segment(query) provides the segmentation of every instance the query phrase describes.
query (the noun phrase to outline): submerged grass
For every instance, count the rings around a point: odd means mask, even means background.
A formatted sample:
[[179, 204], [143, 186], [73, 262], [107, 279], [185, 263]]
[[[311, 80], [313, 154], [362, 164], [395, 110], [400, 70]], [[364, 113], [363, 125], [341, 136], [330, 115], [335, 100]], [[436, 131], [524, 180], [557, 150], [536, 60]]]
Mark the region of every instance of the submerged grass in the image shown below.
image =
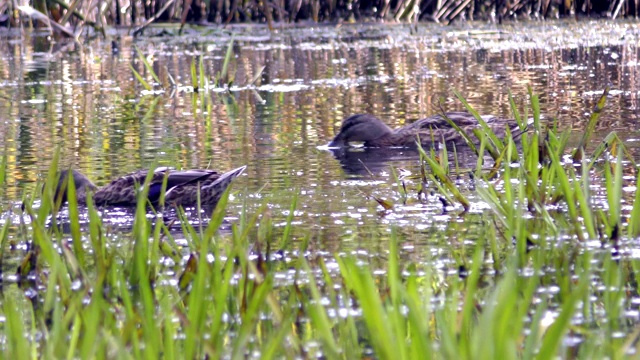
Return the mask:
[[[400, 246], [405, 240], [399, 230], [392, 229], [384, 268], [353, 254], [316, 255], [309, 248], [310, 241], [323, 241], [310, 234], [301, 241], [291, 241], [298, 199], [294, 196], [284, 227], [276, 228], [265, 205], [253, 213], [243, 213], [227, 235], [219, 233], [229, 195], [225, 194], [206, 225], [193, 226], [182, 210], [177, 211], [182, 233], [172, 233], [160, 216], [148, 217], [146, 203], [147, 186], [142, 186], [131, 233], [121, 236], [115, 246], [93, 205], [81, 210], [74, 201], [69, 202], [69, 235], [63, 235], [49, 214], [56, 208], [53, 193], [57, 155], [43, 190], [39, 209], [26, 200], [24, 214], [31, 219], [29, 226], [12, 236], [11, 242], [25, 244], [25, 256], [12, 283], [3, 278], [0, 330], [0, 350], [4, 358], [197, 358], [300, 357], [408, 359], [448, 358], [467, 359], [580, 357], [585, 358], [619, 358], [636, 353], [639, 323], [624, 314], [637, 295], [639, 261], [619, 255], [620, 243], [636, 238], [640, 230], [640, 191], [629, 200], [622, 193], [626, 160], [621, 143], [597, 153], [604, 161], [582, 156], [577, 163], [566, 161], [567, 136], [541, 126], [536, 96], [531, 96], [533, 127], [518, 146], [510, 139], [503, 141], [485, 133], [478, 149], [481, 155], [490, 143], [498, 151], [494, 167], [486, 169], [479, 160], [474, 173], [476, 193], [491, 209], [482, 219], [484, 236], [475, 243], [469, 259], [462, 254], [457, 276], [448, 276], [436, 262], [406, 260]], [[422, 183], [434, 182], [442, 195], [468, 209], [471, 195], [452, 180], [448, 149], [421, 151]], [[412, 195], [394, 171], [394, 178], [404, 201]], [[1, 249], [6, 249], [10, 219], [0, 229]], [[88, 224], [80, 227], [79, 212], [87, 211]], [[527, 113], [521, 116], [512, 100], [514, 114], [522, 125]], [[186, 238], [186, 244], [177, 247], [174, 236]], [[601, 244], [604, 251], [587, 244], [594, 239]], [[73, 182], [68, 183], [69, 194], [75, 191]], [[592, 188], [595, 182], [601, 187], [596, 194]], [[634, 164], [635, 184], [640, 184]]]

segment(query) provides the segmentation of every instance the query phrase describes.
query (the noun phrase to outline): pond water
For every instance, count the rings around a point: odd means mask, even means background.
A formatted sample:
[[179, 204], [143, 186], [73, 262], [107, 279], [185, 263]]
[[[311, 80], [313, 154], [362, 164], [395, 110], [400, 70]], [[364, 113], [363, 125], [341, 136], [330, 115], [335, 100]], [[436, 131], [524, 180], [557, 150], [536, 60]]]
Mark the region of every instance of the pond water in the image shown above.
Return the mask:
[[[283, 217], [294, 193], [299, 192], [300, 227], [322, 232], [324, 241], [338, 241], [353, 226], [370, 226], [380, 229], [391, 223], [419, 229], [431, 228], [442, 211], [439, 200], [407, 207], [389, 216], [380, 216], [378, 204], [363, 194], [392, 199], [398, 191], [390, 176], [390, 166], [411, 172], [417, 166], [416, 155], [372, 156], [353, 151], [337, 156], [319, 148], [335, 135], [343, 118], [359, 112], [372, 112], [394, 128], [438, 112], [440, 104], [448, 111], [464, 108], [452, 92], [457, 89], [479, 112], [510, 117], [508, 94], [510, 90], [520, 106], [528, 105], [527, 86], [540, 96], [544, 116], [557, 118], [561, 127], [575, 129], [578, 137], [598, 96], [607, 84], [613, 88], [597, 134], [601, 137], [616, 129], [631, 147], [637, 146], [638, 68], [637, 29], [633, 24], [600, 22], [524, 24], [514, 28], [477, 24], [460, 27], [385, 25], [375, 24], [339, 27], [287, 28], [271, 33], [264, 27], [239, 27], [231, 29], [193, 30], [182, 36], [159, 35], [137, 40], [120, 33], [107, 40], [96, 39], [84, 45], [67, 42], [50, 43], [44, 34], [28, 34], [23, 42], [16, 33], [4, 33], [0, 46], [0, 142], [8, 159], [7, 185], [2, 191], [4, 201], [16, 201], [47, 169], [55, 147], [61, 147], [63, 165], [77, 167], [99, 184], [137, 169], [157, 165], [184, 168], [210, 167], [223, 170], [247, 164], [246, 175], [234, 184], [240, 200], [233, 203], [269, 204], [275, 217]], [[190, 93], [192, 62], [201, 62], [210, 83], [219, 72], [233, 34], [233, 58], [229, 68], [234, 81], [228, 91], [212, 86], [210, 92]], [[136, 47], [147, 57], [162, 83], [154, 85], [155, 92], [146, 92], [130, 69], [130, 63], [152, 84], [154, 80], [137, 57]], [[387, 160], [367, 162], [376, 175], [369, 177], [360, 160], [364, 157]]]
[[[612, 88], [593, 143], [615, 130], [635, 155], [639, 149], [638, 110], [640, 54], [637, 47], [640, 31], [635, 23], [581, 22], [546, 22], [497, 27], [490, 24], [470, 24], [446, 27], [435, 25], [385, 25], [377, 24], [281, 28], [271, 33], [265, 27], [239, 26], [226, 29], [190, 29], [181, 36], [163, 34], [162, 29], [149, 30], [147, 38], [133, 39], [124, 32], [112, 33], [108, 40], [98, 38], [83, 44], [60, 41], [51, 44], [45, 34], [0, 32], [0, 145], [7, 160], [7, 183], [1, 191], [3, 208], [17, 208], [23, 193], [33, 189], [39, 177], [46, 173], [56, 147], [60, 147], [62, 164], [82, 170], [99, 186], [118, 176], [153, 165], [226, 170], [247, 164], [247, 171], [233, 184], [234, 194], [226, 212], [230, 224], [246, 209], [248, 213], [267, 203], [274, 224], [284, 225], [293, 199], [298, 193], [293, 239], [299, 240], [311, 232], [315, 249], [331, 253], [357, 250], [373, 257], [385, 252], [388, 244], [380, 243], [396, 225], [402, 234], [404, 254], [418, 261], [437, 260], [448, 270], [458, 269], [447, 249], [473, 242], [487, 207], [470, 193], [473, 205], [469, 214], [459, 217], [456, 207], [445, 212], [437, 194], [417, 198], [418, 159], [414, 153], [399, 151], [389, 155], [358, 150], [334, 153], [321, 148], [336, 134], [344, 117], [361, 112], [374, 113], [393, 128], [439, 112], [440, 105], [449, 111], [464, 109], [453, 93], [457, 89], [479, 113], [510, 117], [509, 91], [521, 109], [529, 105], [527, 86], [540, 96], [542, 112], [547, 121], [556, 118], [561, 129], [574, 129], [570, 142], [577, 143], [595, 103], [607, 85]], [[229, 88], [213, 86], [214, 78], [221, 72], [227, 47], [233, 38], [233, 56], [229, 66], [233, 82]], [[191, 65], [201, 63], [210, 85], [207, 91], [192, 92]], [[404, 177], [411, 198], [403, 204], [391, 168]], [[145, 56], [160, 79], [157, 83], [138, 57], [136, 47]], [[396, 205], [393, 211], [385, 211], [371, 196], [390, 200]], [[132, 72], [132, 65], [155, 90], [147, 92]]]

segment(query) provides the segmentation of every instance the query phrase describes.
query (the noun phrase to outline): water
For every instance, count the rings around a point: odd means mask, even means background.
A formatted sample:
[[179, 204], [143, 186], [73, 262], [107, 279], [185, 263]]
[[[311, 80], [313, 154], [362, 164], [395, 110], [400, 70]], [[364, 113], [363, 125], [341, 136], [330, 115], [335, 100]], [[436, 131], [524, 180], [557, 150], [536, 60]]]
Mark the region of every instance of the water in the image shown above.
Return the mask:
[[[124, 33], [112, 33], [110, 40], [97, 39], [81, 45], [63, 41], [50, 45], [45, 34], [0, 33], [0, 145], [7, 160], [7, 181], [0, 191], [0, 207], [6, 210], [0, 220], [14, 216], [24, 192], [30, 193], [47, 171], [56, 146], [60, 148], [62, 165], [80, 169], [99, 185], [135, 170], [155, 166], [228, 170], [246, 164], [246, 173], [235, 181], [224, 230], [239, 220], [244, 210], [249, 216], [266, 204], [264, 217], [283, 229], [293, 200], [297, 197], [292, 238], [295, 244], [309, 236], [308, 257], [313, 266], [315, 257], [324, 257], [330, 269], [337, 270], [331, 254], [350, 253], [366, 259], [373, 269], [385, 269], [390, 229], [398, 231], [402, 257], [409, 262], [430, 263], [445, 276], [457, 276], [473, 253], [475, 240], [486, 235], [488, 206], [478, 199], [465, 172], [455, 179], [472, 203], [469, 213], [460, 215], [460, 205], [443, 204], [437, 188], [432, 184], [418, 197], [418, 163], [416, 154], [410, 150], [366, 151], [359, 149], [331, 151], [322, 148], [337, 132], [343, 118], [358, 112], [374, 113], [393, 128], [439, 112], [441, 106], [448, 111], [464, 109], [453, 93], [457, 89], [479, 113], [510, 117], [509, 91], [521, 109], [528, 104], [528, 86], [539, 95], [545, 120], [574, 131], [569, 143], [577, 144], [593, 107], [606, 85], [612, 89], [591, 147], [616, 130], [637, 160], [640, 137], [637, 126], [639, 52], [637, 47], [639, 32], [633, 23], [583, 22], [547, 22], [497, 28], [484, 23], [444, 27], [433, 25], [344, 25], [340, 27], [284, 28], [271, 33], [263, 27], [239, 26], [227, 30], [215, 29], [182, 35], [132, 39]], [[105, 214], [115, 234], [111, 242], [126, 239], [131, 217], [116, 210]], [[213, 85], [233, 35], [232, 86]], [[191, 63], [200, 61], [210, 85], [207, 91], [192, 92]], [[25, 244], [16, 244], [6, 253], [3, 266], [13, 271], [24, 255]], [[631, 241], [623, 243], [621, 253], [636, 259], [639, 245]], [[138, 58], [137, 47], [148, 60], [160, 79], [158, 84]], [[404, 200], [392, 174], [394, 169], [402, 179], [410, 196]], [[148, 92], [133, 75], [130, 64], [154, 87]], [[589, 242], [577, 251], [592, 251], [603, 257], [599, 242]], [[541, 288], [541, 293], [554, 297], [554, 273], [548, 273], [548, 288]], [[390, 200], [394, 210], [384, 210], [374, 198]], [[571, 239], [552, 239], [563, 252]], [[293, 279], [284, 269], [277, 279], [286, 284]], [[281, 254], [283, 263], [296, 257], [295, 252]], [[460, 164], [462, 168], [475, 166], [475, 157]], [[490, 283], [494, 274], [488, 263], [485, 276]], [[593, 195], [601, 207], [607, 199]], [[595, 191], [604, 180], [593, 180]], [[559, 227], [567, 225], [558, 214]], [[634, 194], [625, 190], [625, 198]]]
[[[546, 119], [557, 118], [560, 127], [576, 129], [573, 141], [578, 139], [592, 107], [605, 85], [613, 86], [597, 139], [616, 129], [632, 149], [638, 146], [636, 81], [638, 64], [637, 31], [625, 24], [588, 23], [525, 24], [514, 34], [485, 25], [463, 28], [384, 26], [377, 25], [283, 29], [273, 34], [260, 27], [205, 31], [201, 36], [152, 37], [136, 41], [122, 34], [109, 41], [97, 39], [82, 47], [69, 41], [50, 45], [42, 35], [32, 34], [22, 42], [12, 33], [3, 34], [0, 87], [0, 141], [8, 159], [7, 186], [3, 189], [4, 201], [17, 201], [48, 167], [54, 148], [61, 147], [63, 165], [79, 168], [99, 185], [131, 171], [155, 165], [182, 168], [212, 167], [223, 170], [246, 164], [248, 172], [236, 184], [238, 203], [269, 204], [276, 218], [284, 217], [294, 193], [299, 193], [300, 227], [332, 232], [336, 240], [348, 232], [348, 227], [373, 223], [376, 228], [394, 224], [426, 228], [443, 209], [437, 199], [415, 204], [389, 216], [381, 216], [378, 204], [364, 195], [369, 194], [386, 198], [397, 198], [397, 190], [390, 176], [390, 166], [415, 172], [417, 163], [415, 154], [398, 152], [381, 156], [356, 150], [337, 154], [317, 148], [333, 138], [343, 118], [358, 112], [374, 113], [393, 127], [436, 113], [441, 105], [449, 111], [463, 108], [452, 92], [457, 89], [479, 112], [509, 117], [508, 91], [512, 92], [519, 105], [527, 104], [527, 85], [539, 94]], [[231, 64], [233, 83], [228, 92], [214, 86], [209, 93], [190, 93], [190, 64], [201, 59], [210, 82], [220, 71], [232, 32], [235, 37]], [[154, 92], [146, 92], [132, 74], [130, 63], [151, 83], [155, 82], [137, 57], [136, 46], [149, 59], [163, 86], [156, 84]], [[547, 43], [538, 37], [550, 32], [559, 34]], [[263, 66], [264, 70], [255, 84], [248, 84]], [[376, 174], [370, 177], [361, 160]]]
[[[358, 150], [335, 152], [319, 149], [334, 136], [345, 116], [361, 112], [376, 114], [393, 128], [444, 110], [463, 110], [452, 90], [457, 90], [480, 112], [510, 117], [508, 95], [510, 90], [521, 108], [528, 103], [527, 86], [540, 95], [542, 111], [548, 121], [557, 118], [560, 128], [576, 130], [571, 142], [577, 142], [593, 105], [606, 85], [613, 87], [595, 141], [616, 130], [634, 151], [638, 145], [637, 114], [638, 30], [626, 23], [589, 22], [577, 23], [523, 24], [499, 29], [482, 23], [456, 27], [371, 25], [281, 29], [273, 33], [261, 27], [239, 27], [228, 30], [215, 29], [181, 36], [158, 36], [135, 40], [122, 33], [113, 33], [110, 40], [96, 39], [82, 46], [62, 41], [51, 45], [42, 34], [28, 34], [23, 42], [16, 33], [3, 33], [0, 43], [0, 143], [8, 159], [7, 185], [2, 190], [4, 203], [15, 203], [48, 168], [55, 147], [62, 150], [62, 164], [83, 170], [98, 185], [129, 172], [154, 165], [181, 168], [213, 167], [222, 171], [247, 164], [246, 174], [234, 183], [237, 192], [228, 212], [231, 220], [245, 207], [256, 208], [266, 202], [276, 222], [284, 222], [294, 194], [299, 194], [296, 222], [298, 231], [311, 231], [339, 248], [355, 226], [386, 233], [388, 225], [400, 225], [410, 234], [447, 230], [455, 216], [445, 213], [438, 196], [413, 197], [404, 205], [400, 203], [398, 189], [390, 174], [393, 166], [407, 176], [406, 187], [415, 193], [417, 164], [415, 152], [370, 153]], [[231, 68], [232, 85], [228, 89], [211, 85], [209, 92], [192, 93], [191, 64], [200, 60], [210, 84], [220, 71], [232, 34], [234, 41]], [[157, 84], [139, 59], [136, 47], [147, 57], [162, 84]], [[372, 196], [390, 200], [397, 204], [395, 211], [384, 213]], [[131, 63], [155, 89], [146, 92], [130, 69]], [[482, 214], [483, 204], [475, 202], [473, 210]]]

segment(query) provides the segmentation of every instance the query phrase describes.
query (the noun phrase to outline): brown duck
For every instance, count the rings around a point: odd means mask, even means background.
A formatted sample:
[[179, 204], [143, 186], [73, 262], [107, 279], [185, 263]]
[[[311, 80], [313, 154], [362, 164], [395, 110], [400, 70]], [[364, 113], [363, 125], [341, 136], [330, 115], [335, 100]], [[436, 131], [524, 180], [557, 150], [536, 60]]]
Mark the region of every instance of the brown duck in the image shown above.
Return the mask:
[[[165, 195], [165, 204], [177, 206], [190, 207], [196, 206], [198, 202], [198, 191], [200, 198], [200, 205], [205, 206], [215, 206], [222, 194], [234, 179], [244, 171], [247, 166], [243, 166], [224, 173], [208, 170], [188, 170], [178, 171], [167, 168], [159, 168], [154, 171], [149, 187], [148, 199], [154, 206], [158, 205], [165, 176], [167, 177], [167, 183]], [[63, 205], [67, 200], [67, 194], [66, 187], [68, 174], [72, 173], [78, 204], [85, 205], [87, 201], [87, 193], [91, 191], [94, 204], [98, 206], [137, 206], [137, 194], [140, 186], [145, 181], [148, 171], [142, 170], [123, 176], [100, 188], [95, 185], [83, 174], [76, 170], [64, 170], [59, 174], [58, 181], [55, 191], [55, 199], [61, 198]]]
[[[415, 147], [418, 136], [422, 145], [432, 146], [434, 142], [461, 145], [466, 144], [464, 137], [459, 133], [440, 115], [434, 115], [417, 121], [400, 128], [393, 130], [376, 117], [369, 114], [355, 114], [344, 120], [339, 133], [335, 137], [328, 146], [333, 147], [344, 147], [353, 142], [361, 142], [366, 147]], [[510, 129], [514, 139], [518, 139], [523, 133], [515, 120], [502, 119], [492, 115], [482, 115], [481, 117], [499, 138], [504, 138], [506, 134], [506, 128]], [[480, 128], [480, 124], [472, 114], [467, 112], [451, 112], [444, 114], [473, 139], [477, 139], [473, 132], [473, 128]]]

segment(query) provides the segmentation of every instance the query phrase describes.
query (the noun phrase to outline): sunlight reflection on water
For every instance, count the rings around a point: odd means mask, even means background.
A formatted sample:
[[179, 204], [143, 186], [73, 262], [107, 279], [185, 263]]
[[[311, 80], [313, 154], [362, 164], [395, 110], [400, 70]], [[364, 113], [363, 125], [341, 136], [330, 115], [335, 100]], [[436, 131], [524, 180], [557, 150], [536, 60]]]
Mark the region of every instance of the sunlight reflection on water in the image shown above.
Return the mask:
[[[153, 38], [135, 43], [149, 58], [160, 82], [150, 90], [144, 90], [127, 65], [131, 63], [149, 83], [157, 83], [138, 60], [131, 39], [123, 38], [112, 43], [97, 40], [82, 51], [52, 51], [38, 42], [0, 42], [0, 60], [5, 70], [0, 73], [0, 98], [13, 100], [0, 103], [0, 140], [9, 159], [5, 200], [19, 200], [24, 189], [31, 191], [39, 175], [48, 169], [53, 149], [62, 148], [62, 165], [78, 167], [101, 185], [118, 176], [155, 165], [182, 168], [212, 168], [224, 170], [247, 164], [247, 172], [233, 184], [236, 197], [229, 205], [229, 217], [236, 219], [245, 208], [250, 212], [267, 203], [276, 224], [283, 226], [295, 193], [302, 218], [296, 236], [307, 230], [320, 229], [326, 241], [340, 241], [355, 228], [385, 233], [389, 225], [401, 225], [413, 238], [421, 240], [429, 230], [450, 231], [445, 236], [429, 234], [436, 241], [450, 241], [449, 237], [473, 238], [471, 231], [451, 221], [459, 207], [442, 205], [435, 187], [429, 187], [419, 199], [419, 163], [416, 152], [394, 150], [392, 155], [354, 149], [335, 151], [320, 147], [332, 138], [347, 115], [364, 112], [373, 113], [394, 128], [437, 112], [441, 103], [449, 111], [463, 108], [450, 89], [459, 90], [479, 112], [509, 116], [508, 92], [512, 91], [519, 105], [527, 104], [527, 85], [540, 95], [543, 113], [558, 119], [560, 127], [578, 130], [571, 142], [576, 142], [594, 102], [606, 84], [612, 84], [609, 102], [597, 134], [600, 139], [614, 129], [630, 144], [637, 144], [637, 112], [636, 73], [639, 55], [635, 41], [637, 29], [624, 22], [615, 27], [603, 22], [601, 32], [596, 25], [562, 23], [528, 25], [526, 37], [481, 23], [468, 28], [419, 26], [415, 32], [406, 26], [299, 29], [282, 30], [272, 34], [262, 28], [236, 33], [231, 86], [216, 84], [230, 35], [214, 31], [194, 41], [192, 36]], [[209, 91], [194, 92], [190, 65], [200, 57], [209, 82]], [[404, 204], [390, 167], [407, 170], [408, 201]], [[472, 200], [470, 214], [479, 217], [489, 206], [478, 200]], [[395, 210], [385, 213], [373, 197], [392, 200]], [[558, 35], [549, 39], [538, 36], [552, 30]], [[476, 166], [473, 159], [461, 167]]]

